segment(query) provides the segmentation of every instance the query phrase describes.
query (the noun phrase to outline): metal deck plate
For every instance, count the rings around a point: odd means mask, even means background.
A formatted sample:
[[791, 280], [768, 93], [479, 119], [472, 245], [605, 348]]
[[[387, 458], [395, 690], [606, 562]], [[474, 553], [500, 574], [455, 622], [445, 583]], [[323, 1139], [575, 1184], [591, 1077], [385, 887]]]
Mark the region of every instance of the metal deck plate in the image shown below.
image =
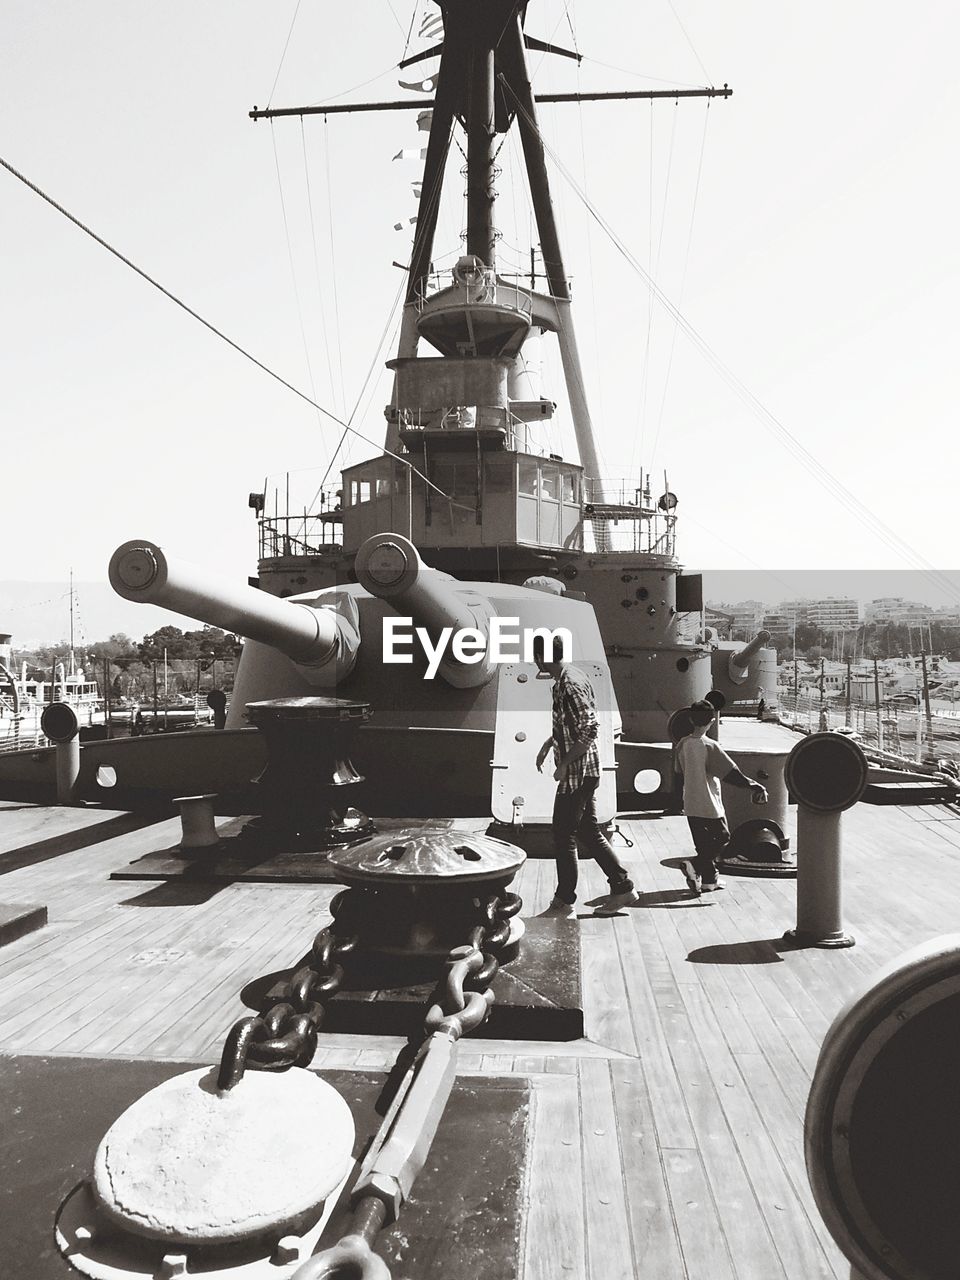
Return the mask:
[[[396, 1274], [448, 1280], [497, 1280], [516, 1274], [527, 1125], [528, 1087], [525, 1079], [467, 1079], [457, 1082], [424, 1169], [397, 1224], [378, 1236], [377, 1250]], [[77, 1274], [58, 1253], [53, 1230], [57, 1210], [71, 1190], [89, 1174], [98, 1142], [119, 1113], [156, 1084], [197, 1064], [85, 1058], [0, 1057], [0, 1091], [6, 1102], [7, 1122], [0, 1142], [6, 1173], [0, 1193], [0, 1236], [5, 1273], [40, 1280], [76, 1280]], [[385, 1079], [381, 1074], [325, 1070], [317, 1074], [336, 1087], [351, 1107], [357, 1130], [356, 1154], [361, 1154], [379, 1125], [377, 1104]], [[344, 1213], [338, 1208], [321, 1240], [321, 1248], [334, 1243], [345, 1231]]]

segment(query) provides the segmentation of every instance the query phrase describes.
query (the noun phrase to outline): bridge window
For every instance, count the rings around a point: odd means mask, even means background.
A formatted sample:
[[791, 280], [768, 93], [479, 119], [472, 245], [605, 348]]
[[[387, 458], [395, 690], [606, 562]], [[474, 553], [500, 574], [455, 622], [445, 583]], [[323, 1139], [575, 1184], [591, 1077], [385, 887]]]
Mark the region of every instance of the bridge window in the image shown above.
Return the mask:
[[519, 494], [536, 497], [538, 493], [538, 477], [539, 469], [536, 460], [522, 459], [519, 464]]

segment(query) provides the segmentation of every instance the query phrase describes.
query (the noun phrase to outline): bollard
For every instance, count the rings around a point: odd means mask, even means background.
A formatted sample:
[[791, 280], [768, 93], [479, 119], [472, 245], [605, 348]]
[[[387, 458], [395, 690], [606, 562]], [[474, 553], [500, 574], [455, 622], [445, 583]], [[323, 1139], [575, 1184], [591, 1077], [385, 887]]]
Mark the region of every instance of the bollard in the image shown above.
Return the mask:
[[180, 806], [182, 836], [179, 848], [184, 851], [200, 850], [220, 845], [220, 839], [215, 826], [214, 811], [215, 793], [175, 798], [174, 803]]
[[785, 775], [789, 791], [798, 804], [797, 867], [797, 926], [783, 935], [803, 945], [831, 948], [853, 946], [855, 939], [844, 931], [842, 918], [841, 813], [859, 800], [865, 790], [867, 779], [867, 762], [862, 750], [846, 736], [827, 732], [812, 735], [799, 742], [786, 761]]
[[824, 1039], [813, 1076], [805, 1115], [804, 1142], [807, 1171], [816, 1204], [831, 1235], [850, 1263], [854, 1280], [955, 1280], [960, 1249], [960, 1218], [955, 1209], [960, 1169], [960, 1113], [955, 1102], [960, 1045], [960, 934], [931, 939], [894, 960], [870, 978], [836, 1016]]
[[244, 825], [242, 836], [267, 844], [274, 850], [295, 848], [315, 852], [363, 841], [376, 831], [374, 823], [351, 804], [351, 789], [365, 780], [349, 760], [349, 750], [355, 731], [372, 715], [369, 702], [320, 696], [284, 698], [247, 703], [245, 717], [265, 736], [268, 760], [265, 769], [255, 780], [262, 814]]
[[68, 703], [56, 702], [47, 706], [41, 716], [41, 731], [56, 746], [56, 798], [59, 805], [75, 805], [76, 786], [80, 770], [80, 755], [79, 724], [75, 711]]

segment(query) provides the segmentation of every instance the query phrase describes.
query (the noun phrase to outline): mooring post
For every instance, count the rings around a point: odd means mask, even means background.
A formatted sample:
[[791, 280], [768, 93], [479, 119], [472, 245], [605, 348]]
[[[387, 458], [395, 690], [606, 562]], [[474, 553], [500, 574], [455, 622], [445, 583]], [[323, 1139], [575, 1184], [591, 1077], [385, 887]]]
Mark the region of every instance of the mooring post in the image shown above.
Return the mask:
[[80, 756], [79, 723], [74, 709], [66, 702], [55, 702], [46, 707], [41, 716], [41, 730], [48, 740], [54, 744], [56, 753], [56, 800], [58, 805], [72, 805], [76, 803], [76, 786], [80, 771]]
[[860, 747], [847, 736], [829, 731], [808, 736], [796, 745], [786, 761], [785, 775], [789, 791], [798, 804], [797, 862], [797, 925], [784, 936], [800, 944], [829, 948], [852, 946], [855, 940], [843, 928], [842, 907], [842, 812], [860, 800], [867, 783], [867, 761]]
[[214, 818], [214, 803], [217, 797], [214, 793], [176, 798], [174, 802], [180, 807], [182, 835], [179, 847], [184, 851], [201, 850], [219, 845], [220, 840], [216, 828]]

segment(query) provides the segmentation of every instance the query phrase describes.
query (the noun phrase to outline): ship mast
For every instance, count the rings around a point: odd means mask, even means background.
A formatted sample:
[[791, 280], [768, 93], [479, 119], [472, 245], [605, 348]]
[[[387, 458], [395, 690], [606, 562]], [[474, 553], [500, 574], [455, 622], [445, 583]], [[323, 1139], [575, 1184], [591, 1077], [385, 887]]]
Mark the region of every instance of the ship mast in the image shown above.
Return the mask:
[[[400, 359], [415, 357], [419, 340], [416, 307], [426, 294], [446, 160], [455, 121], [461, 124], [467, 137], [467, 255], [492, 272], [495, 268], [494, 189], [496, 138], [517, 123], [550, 295], [566, 387], [581, 462], [585, 475], [596, 483], [600, 475], [597, 443], [589, 411], [570, 308], [570, 293], [551, 196], [545, 153], [537, 120], [537, 103], [692, 97], [730, 97], [729, 87], [674, 91], [628, 91], [534, 96], [525, 59], [527, 47], [579, 60], [579, 55], [547, 44], [523, 32], [527, 3], [516, 0], [436, 0], [444, 20], [443, 43], [400, 63], [401, 69], [440, 54], [434, 99], [395, 102], [324, 105], [251, 110], [251, 119], [358, 111], [433, 108], [398, 350]], [[394, 451], [398, 444], [396, 426], [389, 427], [385, 447]]]

